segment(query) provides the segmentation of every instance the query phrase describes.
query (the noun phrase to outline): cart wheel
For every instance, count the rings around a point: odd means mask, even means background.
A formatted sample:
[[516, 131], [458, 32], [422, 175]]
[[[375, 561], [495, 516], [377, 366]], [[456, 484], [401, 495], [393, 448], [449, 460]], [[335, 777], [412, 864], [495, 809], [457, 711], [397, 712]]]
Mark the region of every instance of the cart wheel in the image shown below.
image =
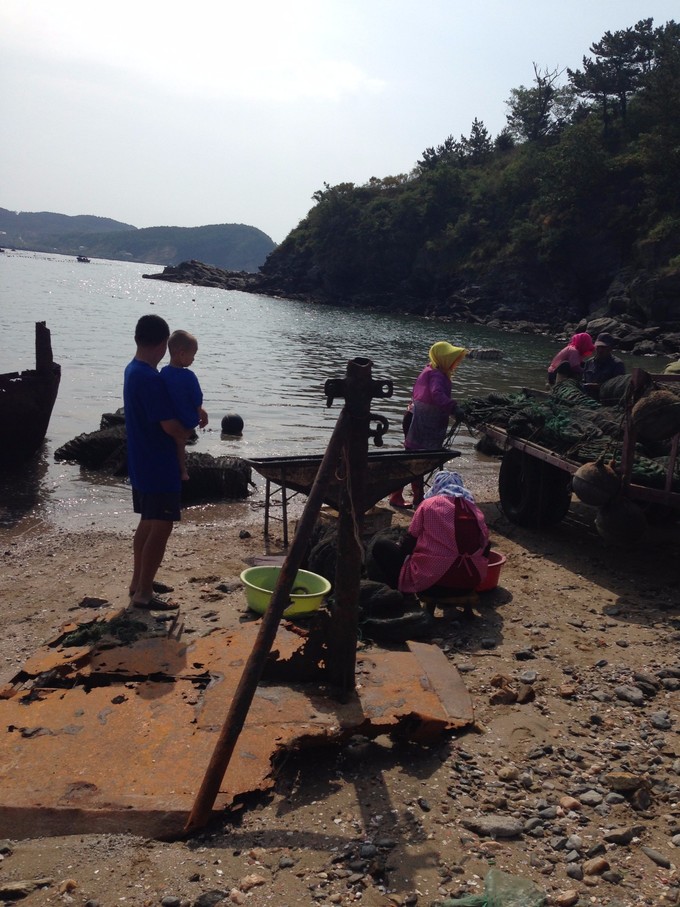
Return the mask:
[[561, 521], [569, 510], [571, 499], [571, 479], [569, 475], [558, 468], [532, 457], [517, 449], [513, 448], [505, 452], [500, 468], [499, 477], [499, 493], [501, 506], [508, 519], [520, 526], [535, 528], [552, 525]]

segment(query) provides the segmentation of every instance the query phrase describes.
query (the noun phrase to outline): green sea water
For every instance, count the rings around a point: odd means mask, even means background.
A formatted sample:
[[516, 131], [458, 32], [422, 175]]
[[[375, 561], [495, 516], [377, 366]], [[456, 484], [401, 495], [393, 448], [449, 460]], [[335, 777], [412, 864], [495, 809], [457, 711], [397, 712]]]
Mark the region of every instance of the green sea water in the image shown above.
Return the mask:
[[[343, 377], [350, 358], [365, 357], [373, 361], [373, 377], [393, 381], [394, 397], [374, 401], [373, 410], [391, 421], [385, 448], [401, 447], [401, 417], [417, 374], [427, 362], [427, 350], [434, 341], [446, 339], [459, 346], [500, 348], [503, 355], [499, 361], [466, 360], [455, 374], [454, 397], [459, 399], [544, 385], [546, 365], [564, 342], [556, 338], [501, 332], [486, 327], [310, 304], [288, 300], [144, 279], [142, 274], [161, 272], [161, 266], [93, 259], [88, 265], [60, 255], [6, 252], [0, 256], [0, 327], [3, 337], [0, 372], [34, 368], [34, 322], [45, 320], [51, 331], [54, 357], [62, 366], [62, 380], [43, 451], [29, 475], [0, 478], [0, 526], [13, 528], [41, 523], [72, 528], [131, 525], [129, 489], [124, 482], [86, 473], [76, 465], [54, 462], [54, 450], [77, 435], [98, 429], [101, 415], [122, 407], [122, 370], [134, 354], [133, 332], [137, 319], [145, 313], [159, 313], [173, 329], [183, 328], [198, 336], [199, 350], [193, 368], [201, 383], [210, 423], [195, 449], [216, 455], [255, 456], [285, 456], [323, 451], [341, 408], [340, 400], [328, 409], [323, 390], [326, 379]], [[463, 454], [455, 463], [474, 488], [474, 474], [494, 466], [474, 452], [474, 439], [461, 430], [453, 445]], [[242, 438], [222, 439], [220, 424], [226, 413], [239, 413], [245, 425]], [[641, 364], [653, 370], [654, 360], [626, 360], [628, 365]], [[256, 477], [255, 503], [262, 491]], [[20, 424], [2, 431], [22, 431]]]

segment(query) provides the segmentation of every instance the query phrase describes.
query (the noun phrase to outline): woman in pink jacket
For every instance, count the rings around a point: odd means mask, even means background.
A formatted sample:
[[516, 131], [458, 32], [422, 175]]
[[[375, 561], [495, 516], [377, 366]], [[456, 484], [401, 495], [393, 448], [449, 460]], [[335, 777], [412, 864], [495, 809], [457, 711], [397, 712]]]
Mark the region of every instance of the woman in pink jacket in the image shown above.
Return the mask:
[[584, 360], [593, 355], [594, 345], [591, 335], [584, 332], [573, 335], [568, 345], [557, 353], [548, 367], [548, 382], [552, 386], [555, 382], [557, 367], [564, 362], [568, 363], [571, 369], [571, 377], [577, 381], [581, 380]]
[[490, 549], [489, 532], [483, 515], [459, 473], [442, 470], [437, 475], [431, 488], [416, 511], [405, 536], [399, 543], [379, 537], [373, 542], [372, 555], [387, 584], [403, 593], [419, 593], [427, 590], [430, 594], [470, 591], [474, 589], [486, 578]]
[[[460, 412], [457, 402], [451, 398], [452, 386], [451, 378], [457, 367], [463, 360], [467, 353], [466, 349], [454, 346], [446, 341], [434, 343], [429, 352], [429, 362], [418, 377], [414, 385], [410, 407], [412, 414], [410, 424], [404, 426], [406, 434], [404, 445], [409, 450], [427, 450], [440, 449], [443, 444], [451, 415], [458, 416]], [[417, 507], [423, 500], [424, 486], [423, 480], [420, 476], [412, 482], [413, 498], [413, 507]], [[390, 505], [401, 509], [408, 507], [400, 490], [391, 495], [389, 500]]]

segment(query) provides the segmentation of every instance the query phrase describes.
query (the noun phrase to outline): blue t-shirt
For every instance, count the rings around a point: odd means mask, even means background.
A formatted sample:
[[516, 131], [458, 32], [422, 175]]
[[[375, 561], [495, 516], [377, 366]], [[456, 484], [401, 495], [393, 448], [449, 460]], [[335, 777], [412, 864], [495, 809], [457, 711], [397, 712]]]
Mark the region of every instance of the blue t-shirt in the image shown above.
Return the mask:
[[162, 429], [160, 422], [175, 418], [173, 408], [160, 373], [150, 365], [134, 358], [125, 369], [124, 382], [124, 407], [127, 433], [128, 471], [132, 487], [143, 493], [172, 493], [181, 491], [181, 476], [175, 440]]
[[194, 372], [186, 368], [170, 365], [166, 365], [161, 369], [160, 374], [164, 382], [174, 409], [174, 415], [188, 430], [197, 426], [199, 422], [198, 407], [202, 405], [203, 399], [202, 391], [198, 380]]

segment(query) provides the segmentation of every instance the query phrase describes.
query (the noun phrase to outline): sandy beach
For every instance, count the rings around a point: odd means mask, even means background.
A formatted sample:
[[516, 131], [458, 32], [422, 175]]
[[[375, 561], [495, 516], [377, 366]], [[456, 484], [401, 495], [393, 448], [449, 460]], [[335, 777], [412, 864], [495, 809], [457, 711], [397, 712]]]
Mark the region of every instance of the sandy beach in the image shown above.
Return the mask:
[[[545, 533], [519, 529], [504, 519], [491, 483], [476, 492], [486, 514], [494, 546], [508, 556], [498, 589], [483, 596], [472, 620], [438, 610], [434, 640], [459, 671], [474, 701], [475, 728], [425, 748], [381, 738], [289, 757], [278, 770], [273, 792], [250, 797], [237, 817], [188, 841], [165, 843], [123, 834], [78, 834], [1, 842], [0, 900], [14, 898], [9, 883], [26, 882], [22, 904], [153, 905], [200, 907], [215, 904], [285, 905], [304, 904], [424, 905], [481, 891], [491, 866], [535, 883], [553, 905], [670, 905], [680, 903], [677, 849], [680, 843], [680, 740], [678, 733], [680, 574], [678, 525], [653, 528], [645, 544], [634, 550], [609, 549], [595, 532], [592, 509], [575, 504], [565, 522]], [[58, 531], [2, 539], [0, 577], [1, 677], [7, 683], [27, 658], [66, 623], [92, 619], [91, 598], [125, 607], [132, 535], [95, 529], [86, 533]], [[174, 532], [159, 579], [173, 587], [188, 632], [199, 634], [232, 622], [247, 609], [238, 577], [248, 559], [277, 548], [263, 544], [261, 510], [236, 504], [229, 522], [184, 523]], [[399, 512], [393, 523], [406, 525], [409, 517]]]

